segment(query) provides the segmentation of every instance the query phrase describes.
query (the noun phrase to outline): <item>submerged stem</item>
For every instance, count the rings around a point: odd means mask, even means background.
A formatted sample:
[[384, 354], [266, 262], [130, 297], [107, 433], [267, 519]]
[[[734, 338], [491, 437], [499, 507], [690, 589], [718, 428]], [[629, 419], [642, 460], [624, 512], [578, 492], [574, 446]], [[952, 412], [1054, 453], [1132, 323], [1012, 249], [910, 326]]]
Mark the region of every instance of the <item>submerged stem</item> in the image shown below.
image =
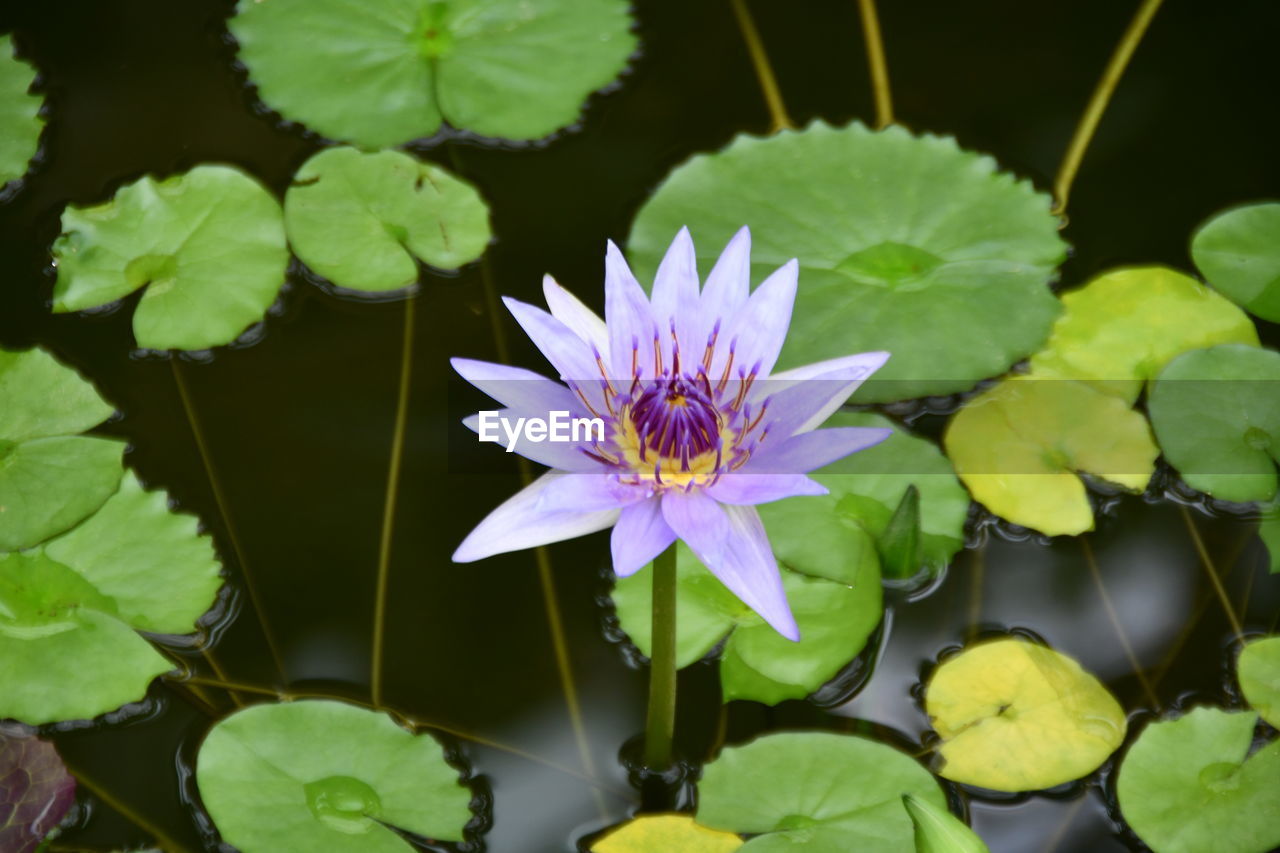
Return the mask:
[[758, 30], [744, 0], [731, 0], [731, 4], [748, 49], [749, 54], [771, 118], [771, 133], [795, 127], [787, 113], [778, 84]]
[[377, 568], [374, 621], [371, 658], [371, 696], [374, 705], [381, 705], [383, 694], [383, 669], [386, 605], [391, 551], [407, 421], [408, 402], [410, 394], [415, 311], [416, 298], [411, 294], [404, 302], [403, 331], [398, 395], [392, 437]]
[[668, 769], [672, 762], [672, 747], [675, 720], [677, 676], [676, 653], [676, 549], [674, 543], [653, 561], [652, 616], [652, 646], [649, 699], [646, 727], [645, 748], [645, 763], [650, 769], [660, 771]]
[[881, 32], [874, 0], [858, 0], [859, 9], [863, 28], [876, 111], [876, 129], [881, 129], [893, 123], [893, 114], [887, 67]]

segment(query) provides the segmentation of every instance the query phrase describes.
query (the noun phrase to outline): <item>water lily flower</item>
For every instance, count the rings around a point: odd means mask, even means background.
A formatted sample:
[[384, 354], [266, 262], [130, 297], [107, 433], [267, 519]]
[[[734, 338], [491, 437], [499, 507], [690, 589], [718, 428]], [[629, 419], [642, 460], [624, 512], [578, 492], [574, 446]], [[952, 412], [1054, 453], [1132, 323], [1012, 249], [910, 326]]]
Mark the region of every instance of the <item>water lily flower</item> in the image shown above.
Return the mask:
[[[700, 290], [693, 242], [686, 228], [678, 234], [658, 268], [649, 299], [613, 242], [608, 243], [605, 268], [605, 322], [548, 276], [543, 289], [551, 313], [507, 297], [503, 302], [558, 373], [563, 384], [524, 369], [465, 359], [451, 361], [462, 377], [506, 407], [499, 415], [511, 422], [560, 412], [604, 424], [603, 434], [579, 435], [577, 441], [520, 441], [511, 433], [491, 438], [552, 469], [494, 510], [464, 540], [452, 557], [459, 563], [584, 535], [612, 526], [612, 561], [617, 576], [626, 576], [644, 567], [679, 537], [724, 585], [782, 635], [798, 641], [799, 632], [786, 600], [777, 564], [755, 505], [799, 495], [824, 495], [827, 490], [806, 473], [885, 439], [891, 430], [852, 427], [817, 429], [888, 356], [884, 351], [855, 354], [772, 374], [789, 326], [800, 267], [794, 258], [750, 291], [750, 232], [744, 227], [730, 241]], [[465, 422], [479, 432], [479, 417]]]

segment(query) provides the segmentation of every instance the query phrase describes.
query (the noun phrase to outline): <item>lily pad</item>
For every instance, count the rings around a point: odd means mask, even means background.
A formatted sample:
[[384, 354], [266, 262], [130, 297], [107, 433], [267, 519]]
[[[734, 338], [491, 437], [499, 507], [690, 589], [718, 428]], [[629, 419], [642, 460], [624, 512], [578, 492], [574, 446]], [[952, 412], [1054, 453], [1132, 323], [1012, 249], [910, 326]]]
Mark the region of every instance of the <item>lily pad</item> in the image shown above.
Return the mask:
[[203, 803], [226, 842], [247, 853], [398, 853], [415, 849], [391, 827], [437, 840], [460, 841], [470, 817], [471, 792], [459, 782], [458, 772], [446, 762], [441, 746], [429, 735], [410, 733], [384, 714], [334, 700], [305, 700], [284, 704], [263, 704], [242, 709], [214, 725], [201, 747], [197, 763], [197, 782]]
[[1080, 382], [1012, 377], [969, 400], [948, 425], [943, 444], [960, 477], [974, 498], [1000, 517], [1050, 535], [1077, 534], [1093, 528], [1093, 516], [1079, 472], [1086, 472], [1131, 491], [1141, 491], [1151, 478], [1158, 452], [1145, 418], [1121, 400]]
[[836, 498], [839, 511], [856, 519], [880, 540], [910, 485], [919, 490], [919, 556], [922, 564], [935, 572], [947, 564], [964, 543], [964, 531], [970, 500], [948, 460], [933, 442], [913, 435], [882, 416], [869, 413], [836, 413], [823, 427], [870, 427], [893, 428], [893, 434], [883, 442], [837, 461], [815, 472], [812, 476], [829, 489]]
[[68, 773], [53, 744], [26, 734], [0, 730], [0, 849], [12, 853], [33, 853], [48, 834], [55, 829], [74, 803], [76, 783], [72, 776]]
[[0, 692], [0, 717], [12, 717], [33, 725], [63, 720], [90, 718], [143, 698], [152, 678], [173, 668], [137, 631], [175, 634], [192, 632], [196, 621], [212, 604], [221, 583], [210, 540], [199, 535], [194, 517], [170, 513], [163, 493], [147, 493], [130, 473], [110, 500], [88, 520], [39, 549], [0, 556]]
[[1280, 202], [1241, 206], [1219, 214], [1201, 226], [1192, 238], [1191, 247], [1192, 258], [1211, 285], [1255, 315], [1274, 322], [1280, 322]]
[[937, 666], [925, 689], [925, 709], [943, 742], [937, 751], [941, 761], [939, 774], [954, 781], [999, 791], [1018, 792], [1050, 788], [1092, 773], [1122, 744], [1126, 728], [1125, 710], [1097, 679], [1083, 670], [1075, 660], [1051, 649], [1021, 639], [1009, 638], [975, 644]]
[[264, 316], [283, 284], [288, 258], [281, 209], [274, 197], [255, 180], [232, 167], [205, 165], [160, 181], [147, 176], [118, 190], [112, 201], [87, 208], [68, 207], [62, 215], [62, 233], [52, 247], [58, 268], [53, 305], [54, 312], [82, 311], [110, 304], [145, 286], [145, 290], [132, 321], [137, 344], [152, 349], [200, 350], [230, 343]]
[[1189, 486], [1220, 499], [1238, 502], [1270, 500], [1277, 492], [1276, 460], [1280, 457], [1280, 353], [1241, 345], [1225, 345], [1186, 353], [1170, 363], [1158, 378], [1150, 394], [1148, 407], [1153, 427], [1163, 453]]
[[1249, 757], [1258, 715], [1200, 707], [1178, 719], [1149, 723], [1125, 756], [1116, 784], [1119, 803], [1126, 822], [1155, 853], [1201, 853], [1212, 850], [1239, 853], [1266, 853], [1280, 845], [1280, 802], [1275, 783], [1280, 777], [1280, 742], [1271, 742]]
[[885, 744], [855, 736], [821, 732], [769, 734], [743, 746], [727, 748], [705, 768], [698, 789], [697, 822], [711, 828], [747, 834], [761, 834], [741, 848], [744, 853], [775, 853], [783, 850], [810, 853], [894, 853], [914, 849], [915, 827], [902, 798], [907, 794], [945, 810], [946, 801], [934, 777], [909, 756]]
[[28, 92], [35, 78], [34, 70], [15, 55], [11, 35], [0, 35], [0, 187], [24, 174], [30, 161], [36, 153], [43, 124], [39, 114], [43, 99]]
[[[839, 513], [833, 496], [793, 498], [759, 507], [782, 573], [784, 589], [802, 635], [799, 643], [785, 639], [724, 587], [681, 541], [677, 546], [677, 666], [684, 667], [702, 658], [728, 635], [720, 665], [721, 681], [725, 700], [748, 699], [774, 704], [790, 698], [803, 698], [827, 682], [860, 653], [883, 615], [882, 594], [874, 540], [855, 520]], [[620, 624], [643, 654], [651, 651], [652, 566], [619, 580], [613, 594]]]
[[417, 259], [440, 269], [455, 269], [481, 256], [490, 238], [487, 206], [473, 187], [440, 168], [396, 151], [363, 153], [348, 147], [326, 149], [304, 163], [285, 198], [285, 222], [289, 241], [297, 255], [313, 270], [338, 286], [363, 291], [387, 291], [406, 287], [418, 280]]
[[1273, 636], [1249, 642], [1240, 653], [1237, 663], [1237, 676], [1244, 698], [1261, 717], [1276, 728], [1280, 728], [1280, 636]]
[[1165, 267], [1153, 266], [1110, 271], [1093, 279], [1084, 286], [1062, 295], [1065, 312], [1055, 323], [1047, 346], [1031, 358], [1031, 374], [1039, 378], [1077, 379], [1132, 403], [1138, 399], [1145, 383], [1154, 379], [1161, 369], [1176, 356], [1187, 351], [1225, 343], [1259, 344], [1256, 329], [1248, 316], [1229, 300], [1187, 275]]
[[913, 795], [906, 795], [903, 801], [915, 825], [915, 853], [989, 853], [989, 849], [979, 836], [962, 821], [945, 808]]
[[123, 472], [122, 459], [124, 443], [110, 439], [75, 435], [104, 421], [114, 410], [98, 394], [91, 384], [40, 349], [17, 352], [0, 350], [0, 551], [28, 548], [67, 529], [98, 509], [117, 489]]
[[658, 815], [643, 815], [633, 819], [618, 827], [592, 845], [592, 853], [693, 853], [733, 853], [743, 846], [743, 841], [738, 835], [705, 828], [697, 824], [691, 816], [680, 814], [662, 814]]
[[981, 379], [1001, 373], [1043, 344], [1060, 306], [1047, 287], [1066, 252], [1047, 196], [998, 169], [992, 158], [961, 150], [951, 138], [913, 135], [898, 126], [875, 132], [857, 123], [839, 129], [817, 121], [802, 131], [783, 131], [767, 138], [741, 136], [720, 152], [696, 156], [673, 172], [638, 214], [628, 248], [639, 272], [652, 274], [672, 237], [685, 224], [696, 235], [703, 269], [710, 269], [715, 254], [745, 222], [752, 229], [753, 278], [757, 279], [794, 257], [800, 262], [799, 288], [790, 330], [778, 367], [783, 369], [859, 351], [888, 350], [893, 356], [854, 396], [856, 401], [873, 402], [964, 391]]
[[514, 139], [537, 139], [577, 120], [585, 97], [616, 79], [636, 45], [626, 3], [621, 0], [547, 0], [534, 4], [513, 0], [370, 0], [356, 4], [342, 0], [278, 0], [242, 3], [228, 24], [240, 45], [240, 54], [263, 100], [288, 118], [302, 122], [323, 135], [369, 148], [389, 147], [434, 134], [444, 122], [481, 135]]

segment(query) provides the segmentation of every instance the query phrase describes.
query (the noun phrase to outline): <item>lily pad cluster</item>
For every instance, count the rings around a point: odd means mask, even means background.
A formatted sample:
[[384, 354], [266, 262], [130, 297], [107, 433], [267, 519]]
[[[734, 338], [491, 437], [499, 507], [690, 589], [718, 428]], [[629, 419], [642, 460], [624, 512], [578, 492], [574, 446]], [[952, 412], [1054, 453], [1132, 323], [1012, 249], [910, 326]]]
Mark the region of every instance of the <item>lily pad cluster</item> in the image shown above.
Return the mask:
[[782, 369], [862, 350], [889, 350], [893, 357], [853, 398], [861, 402], [878, 402], [962, 391], [1005, 370], [1043, 345], [1060, 307], [1048, 286], [1066, 252], [1047, 196], [998, 169], [992, 158], [961, 150], [951, 138], [916, 136], [897, 126], [874, 132], [857, 122], [841, 129], [818, 121], [803, 130], [781, 132], [768, 138], [741, 136], [720, 152], [693, 157], [669, 176], [641, 211], [630, 234], [629, 251], [642, 281], [655, 270], [670, 236], [687, 224], [703, 247], [722, 246], [746, 222], [754, 236], [752, 260], [756, 278], [796, 257], [800, 261], [800, 282], [790, 332], [778, 365]]
[[544, 0], [535, 4], [513, 0], [369, 0], [357, 4], [342, 0], [242, 0], [229, 25], [259, 96], [271, 107], [325, 136], [371, 148], [389, 147], [435, 134], [444, 123], [486, 137], [527, 140], [540, 138], [576, 121], [585, 97], [615, 80], [636, 47], [626, 3], [621, 0]]
[[[917, 564], [940, 569], [961, 546], [968, 499], [942, 454], [929, 442], [898, 429], [882, 444], [827, 466], [812, 475], [831, 491], [825, 496], [792, 498], [759, 507], [781, 570], [788, 599], [801, 630], [798, 644], [782, 638], [722, 585], [682, 543], [677, 546], [677, 665], [683, 667], [698, 661], [723, 642], [720, 670], [724, 700], [747, 699], [773, 704], [807, 696], [834, 677], [861, 653], [883, 616], [879, 546], [895, 510], [911, 485], [921, 493]], [[613, 597], [621, 627], [644, 654], [650, 653], [652, 568], [618, 580]], [[887, 418], [866, 414], [836, 414], [826, 426], [892, 427]]]
[[41, 115], [42, 98], [29, 92], [35, 77], [34, 70], [15, 55], [12, 36], [0, 34], [0, 188], [25, 174], [29, 163], [36, 153], [43, 126]]
[[207, 735], [198, 755], [196, 776], [201, 798], [225, 841], [246, 853], [308, 853], [321, 850], [337, 853], [400, 853], [417, 849], [400, 835], [400, 831], [439, 841], [461, 841], [471, 816], [471, 794], [432, 736], [412, 733], [396, 724], [388, 715], [333, 700], [303, 700], [285, 704], [265, 704], [248, 707], [218, 722]]

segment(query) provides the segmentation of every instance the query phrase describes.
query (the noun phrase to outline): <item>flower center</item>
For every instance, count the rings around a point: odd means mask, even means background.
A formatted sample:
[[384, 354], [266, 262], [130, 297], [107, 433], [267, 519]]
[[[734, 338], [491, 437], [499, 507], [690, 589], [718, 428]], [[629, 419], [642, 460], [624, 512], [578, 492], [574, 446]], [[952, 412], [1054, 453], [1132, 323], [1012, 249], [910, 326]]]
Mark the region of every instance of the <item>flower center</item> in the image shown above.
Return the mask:
[[719, 447], [721, 420], [716, 407], [710, 398], [710, 387], [699, 388], [696, 382], [683, 377], [658, 381], [643, 391], [632, 407], [630, 415], [640, 441], [649, 449], [661, 456], [679, 460], [687, 466], [688, 460]]

